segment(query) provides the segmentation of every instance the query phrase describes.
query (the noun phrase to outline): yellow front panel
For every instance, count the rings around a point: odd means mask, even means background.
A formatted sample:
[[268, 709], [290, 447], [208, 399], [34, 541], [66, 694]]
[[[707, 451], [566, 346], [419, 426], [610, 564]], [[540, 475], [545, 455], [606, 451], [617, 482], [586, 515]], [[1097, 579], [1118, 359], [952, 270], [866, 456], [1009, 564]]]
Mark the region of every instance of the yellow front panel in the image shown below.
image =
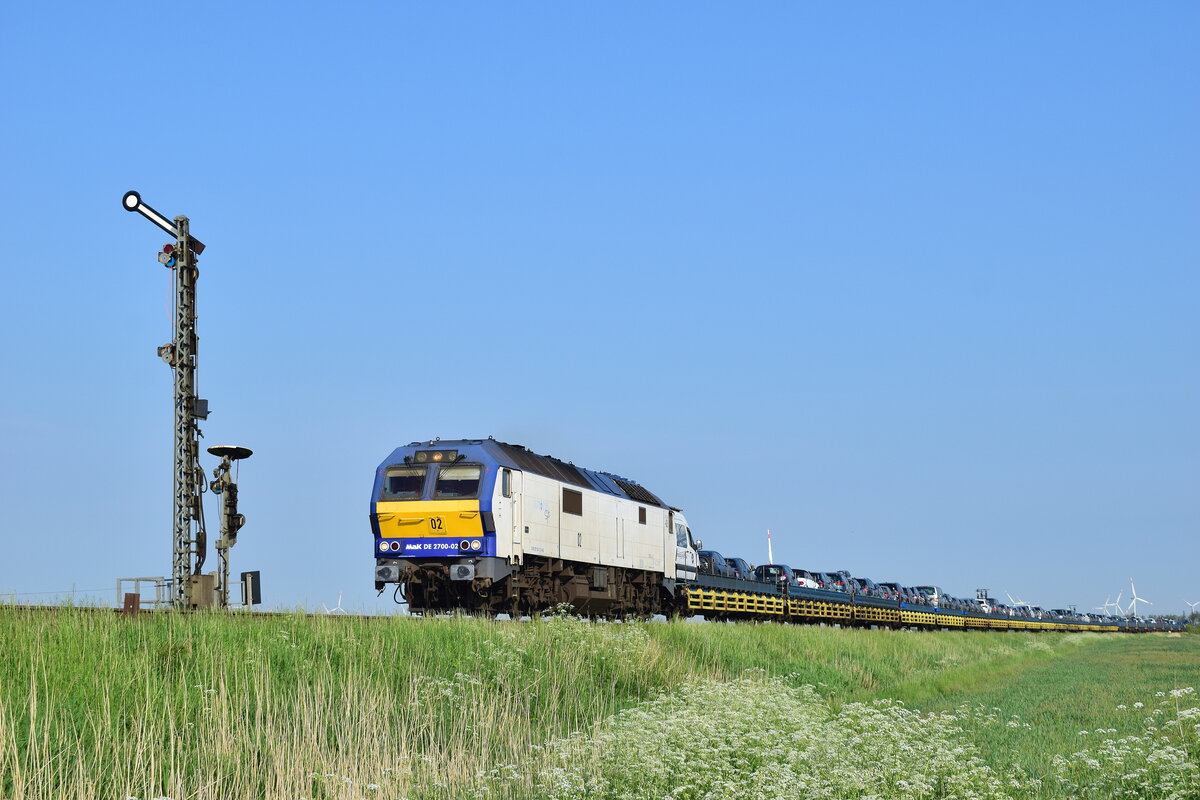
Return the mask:
[[419, 501], [382, 501], [375, 503], [381, 536], [385, 538], [450, 537], [462, 539], [481, 536], [483, 531], [478, 499], [465, 500]]

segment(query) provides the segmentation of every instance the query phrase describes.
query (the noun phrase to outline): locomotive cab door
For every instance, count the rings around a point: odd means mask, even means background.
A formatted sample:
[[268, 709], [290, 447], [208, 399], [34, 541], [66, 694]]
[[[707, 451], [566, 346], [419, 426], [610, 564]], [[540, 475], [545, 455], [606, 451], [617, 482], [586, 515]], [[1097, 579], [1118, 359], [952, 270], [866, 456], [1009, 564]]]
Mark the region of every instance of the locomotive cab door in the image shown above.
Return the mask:
[[694, 580], [697, 575], [699, 560], [697, 550], [699, 545], [693, 541], [685, 518], [679, 513], [670, 513], [669, 522], [673, 527], [675, 536], [675, 560], [676, 580]]

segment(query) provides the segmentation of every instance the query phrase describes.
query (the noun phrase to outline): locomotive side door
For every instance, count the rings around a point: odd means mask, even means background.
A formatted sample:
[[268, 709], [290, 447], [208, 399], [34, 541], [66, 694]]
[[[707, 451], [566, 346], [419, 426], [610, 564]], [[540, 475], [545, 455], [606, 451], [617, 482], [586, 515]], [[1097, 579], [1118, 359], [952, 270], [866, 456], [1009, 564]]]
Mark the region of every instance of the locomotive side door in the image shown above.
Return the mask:
[[523, 562], [523, 506], [521, 488], [522, 472], [502, 467], [501, 478], [501, 488], [505, 503], [510, 507], [511, 527], [512, 554], [519, 564]]
[[[663, 560], [666, 568], [665, 575], [668, 577], [680, 578], [677, 571], [678, 553], [672, 545], [676, 539], [674, 531], [674, 512], [669, 510], [667, 514], [665, 535], [666, 545], [663, 552]], [[675, 553], [675, 558], [672, 559], [671, 553]]]

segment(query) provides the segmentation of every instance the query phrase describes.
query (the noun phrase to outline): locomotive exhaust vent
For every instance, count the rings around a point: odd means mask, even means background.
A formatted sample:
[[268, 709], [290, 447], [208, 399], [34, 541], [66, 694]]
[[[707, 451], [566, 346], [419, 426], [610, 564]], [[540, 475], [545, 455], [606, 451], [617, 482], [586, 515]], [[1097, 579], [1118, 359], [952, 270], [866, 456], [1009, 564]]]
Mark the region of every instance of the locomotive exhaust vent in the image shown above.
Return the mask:
[[451, 580], [466, 581], [473, 580], [475, 576], [475, 566], [471, 564], [459, 564], [451, 566]]

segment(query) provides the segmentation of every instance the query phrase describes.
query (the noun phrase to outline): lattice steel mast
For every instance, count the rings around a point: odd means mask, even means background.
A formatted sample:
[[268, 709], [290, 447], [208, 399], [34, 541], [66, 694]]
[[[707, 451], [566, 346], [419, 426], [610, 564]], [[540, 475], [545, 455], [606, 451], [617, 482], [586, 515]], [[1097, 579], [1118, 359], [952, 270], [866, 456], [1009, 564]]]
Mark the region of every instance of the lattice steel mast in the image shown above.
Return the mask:
[[137, 192], [127, 192], [123, 199], [123, 208], [140, 213], [163, 230], [175, 237], [175, 243], [166, 245], [158, 256], [159, 262], [174, 270], [175, 297], [174, 340], [158, 348], [158, 355], [174, 370], [174, 450], [172, 594], [174, 606], [185, 608], [211, 604], [211, 599], [203, 595], [193, 596], [193, 589], [203, 586], [203, 581], [197, 582], [204, 564], [207, 544], [201, 495], [204, 489], [204, 474], [199, 462], [199, 439], [202, 435], [197, 421], [208, 417], [208, 403], [195, 394], [197, 357], [196, 308], [197, 256], [204, 251], [204, 244], [190, 236], [188, 217], [176, 216], [173, 224], [143, 202]]
[[175, 604], [185, 607], [201, 604], [191, 597], [192, 576], [201, 574], [207, 547], [201, 494], [204, 488], [204, 474], [199, 462], [199, 439], [202, 435], [197, 421], [207, 418], [207, 402], [199, 399], [195, 394], [198, 338], [196, 331], [196, 284], [198, 276], [197, 259], [190, 244], [189, 223], [187, 216], [177, 216], [174, 223], [178, 232], [174, 253], [175, 291], [176, 304], [174, 341], [159, 348], [158, 353], [174, 371], [174, 427], [173, 588]]

